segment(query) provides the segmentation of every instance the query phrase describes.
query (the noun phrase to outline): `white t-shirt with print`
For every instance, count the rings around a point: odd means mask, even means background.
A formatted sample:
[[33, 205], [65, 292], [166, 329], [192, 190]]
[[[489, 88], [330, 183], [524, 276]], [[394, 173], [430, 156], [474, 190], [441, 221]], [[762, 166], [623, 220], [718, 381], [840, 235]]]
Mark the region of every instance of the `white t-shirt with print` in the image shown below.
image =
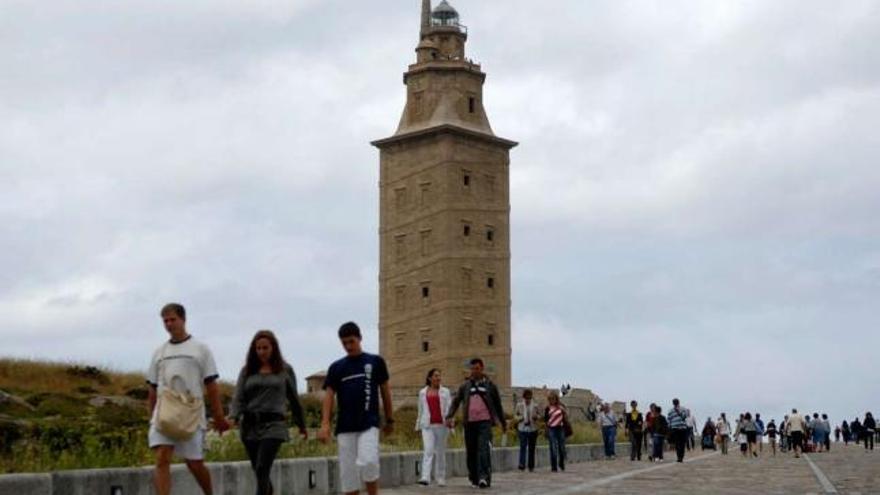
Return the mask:
[[[192, 396], [200, 399], [204, 399], [204, 384], [219, 377], [213, 355], [208, 347], [191, 336], [182, 342], [178, 343], [166, 342], [154, 352], [147, 376], [147, 382], [157, 388], [157, 393], [161, 393], [166, 386], [178, 392], [189, 392]], [[154, 409], [152, 422], [155, 418], [156, 410]], [[203, 427], [207, 423], [203, 418]]]

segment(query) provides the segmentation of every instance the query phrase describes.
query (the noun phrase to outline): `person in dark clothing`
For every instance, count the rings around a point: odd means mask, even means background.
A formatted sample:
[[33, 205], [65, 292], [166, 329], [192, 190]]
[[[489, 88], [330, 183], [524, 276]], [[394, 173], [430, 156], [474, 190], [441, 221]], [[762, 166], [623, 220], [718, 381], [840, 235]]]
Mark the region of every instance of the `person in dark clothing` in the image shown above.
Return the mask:
[[870, 450], [874, 450], [874, 444], [876, 428], [876, 423], [873, 417], [871, 412], [867, 412], [864, 420], [862, 424], [863, 432], [863, 437], [865, 441], [865, 446], [866, 450], [869, 449], [870, 444]]
[[673, 399], [673, 408], [667, 415], [668, 426], [671, 431], [671, 438], [675, 446], [677, 457], [677, 462], [682, 463], [685, 456], [688, 427], [687, 429], [687, 411], [680, 406], [679, 398]]
[[271, 331], [263, 330], [256, 333], [249, 348], [245, 365], [239, 375], [233, 399], [230, 406], [230, 416], [241, 425], [241, 436], [257, 480], [257, 495], [271, 495], [273, 491], [270, 475], [273, 463], [282, 443], [289, 440], [288, 428], [285, 421], [286, 401], [289, 405], [293, 421], [304, 440], [308, 437], [302, 408], [299, 401], [294, 371], [284, 360], [276, 337]]
[[451, 405], [446, 418], [450, 428], [454, 427], [454, 419], [459, 406], [463, 406], [463, 412], [468, 473], [472, 486], [482, 488], [491, 487], [491, 451], [492, 427], [496, 424], [500, 425], [503, 433], [507, 431], [504, 413], [498, 389], [484, 373], [484, 362], [479, 358], [475, 358], [470, 361], [471, 375], [460, 387]]
[[862, 438], [862, 427], [861, 423], [857, 417], [851, 424], [851, 430], [852, 434], [853, 442], [857, 444], [861, 442]]
[[644, 420], [642, 414], [637, 410], [638, 403], [634, 400], [630, 403], [631, 411], [626, 415], [625, 426], [625, 431], [629, 436], [631, 447], [630, 457], [632, 461], [641, 460], [644, 425]]
[[656, 405], [654, 413], [654, 418], [651, 431], [652, 431], [652, 446], [653, 450], [652, 455], [652, 460], [655, 462], [663, 462], [664, 441], [669, 431], [666, 417], [662, 415], [662, 408]]
[[770, 444], [773, 456], [776, 456], [777, 446], [777, 438], [778, 432], [775, 420], [771, 419], [771, 421], [767, 424], [765, 432]]
[[846, 446], [851, 440], [851, 433], [850, 426], [848, 422], [844, 420], [842, 423], [841, 428], [843, 440]]
[[717, 432], [715, 424], [711, 418], [707, 418], [707, 420], [702, 430], [701, 437], [702, 437], [701, 446], [702, 450], [710, 449], [712, 450], [716, 450], [715, 439]]

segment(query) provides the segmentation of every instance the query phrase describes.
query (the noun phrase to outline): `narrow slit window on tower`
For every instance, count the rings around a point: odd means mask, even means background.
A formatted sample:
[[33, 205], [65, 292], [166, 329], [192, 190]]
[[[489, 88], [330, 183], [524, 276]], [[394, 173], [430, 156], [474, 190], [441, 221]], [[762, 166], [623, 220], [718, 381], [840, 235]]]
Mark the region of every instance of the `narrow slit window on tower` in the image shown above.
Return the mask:
[[470, 225], [465, 224], [463, 227], [463, 235], [466, 237], [470, 236], [471, 230], [471, 229]]
[[490, 276], [490, 277], [487, 278], [487, 288], [492, 289], [496, 288], [495, 287], [495, 278]]
[[422, 298], [424, 299], [428, 299], [430, 296], [430, 288], [427, 286], [423, 286], [422, 289]]
[[423, 341], [422, 344], [422, 352], [426, 353], [429, 352], [430, 346], [428, 341]]
[[495, 235], [494, 228], [490, 227], [487, 227], [486, 234], [486, 240], [491, 243], [494, 242]]
[[469, 171], [463, 171], [462, 182], [463, 180], [463, 185], [465, 188], [469, 188], [471, 184], [471, 175]]
[[489, 347], [494, 346], [495, 342], [495, 337], [493, 334], [489, 334], [487, 338], [487, 343]]
[[468, 101], [469, 109], [469, 113], [475, 113], [475, 111], [476, 101], [474, 97], [469, 97]]

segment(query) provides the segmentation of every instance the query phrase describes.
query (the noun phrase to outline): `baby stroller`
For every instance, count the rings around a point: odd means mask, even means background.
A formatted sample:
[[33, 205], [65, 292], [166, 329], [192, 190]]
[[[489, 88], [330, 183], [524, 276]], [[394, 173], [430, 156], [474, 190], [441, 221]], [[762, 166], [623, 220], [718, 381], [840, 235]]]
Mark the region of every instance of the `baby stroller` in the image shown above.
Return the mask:
[[710, 435], [703, 435], [702, 437], [701, 446], [702, 450], [716, 450], [716, 446], [714, 437]]

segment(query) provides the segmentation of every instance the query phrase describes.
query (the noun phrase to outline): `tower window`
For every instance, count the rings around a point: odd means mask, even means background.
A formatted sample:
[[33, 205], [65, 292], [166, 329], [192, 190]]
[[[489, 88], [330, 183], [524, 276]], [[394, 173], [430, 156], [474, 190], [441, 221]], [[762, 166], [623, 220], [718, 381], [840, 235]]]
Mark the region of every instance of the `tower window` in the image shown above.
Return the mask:
[[487, 286], [489, 289], [493, 289], [495, 286], [495, 281], [494, 277], [488, 277], [487, 280]]
[[422, 344], [422, 352], [426, 353], [429, 352], [430, 346], [428, 341], [423, 341]]
[[495, 339], [493, 334], [489, 334], [487, 338], [487, 342], [488, 346], [494, 346], [495, 343]]
[[494, 242], [495, 233], [493, 228], [489, 227], [486, 232], [486, 238], [489, 243]]
[[470, 236], [471, 230], [471, 229], [470, 225], [465, 224], [463, 227], [463, 235], [466, 237]]
[[422, 290], [422, 295], [423, 299], [428, 299], [430, 296], [430, 288], [427, 286], [423, 286], [421, 292]]
[[475, 106], [476, 102], [474, 97], [469, 97], [468, 101], [469, 107], [469, 113], [475, 113]]
[[467, 173], [466, 172], [463, 176], [463, 184], [465, 187], [469, 187], [470, 186], [471, 178], [469, 174]]

